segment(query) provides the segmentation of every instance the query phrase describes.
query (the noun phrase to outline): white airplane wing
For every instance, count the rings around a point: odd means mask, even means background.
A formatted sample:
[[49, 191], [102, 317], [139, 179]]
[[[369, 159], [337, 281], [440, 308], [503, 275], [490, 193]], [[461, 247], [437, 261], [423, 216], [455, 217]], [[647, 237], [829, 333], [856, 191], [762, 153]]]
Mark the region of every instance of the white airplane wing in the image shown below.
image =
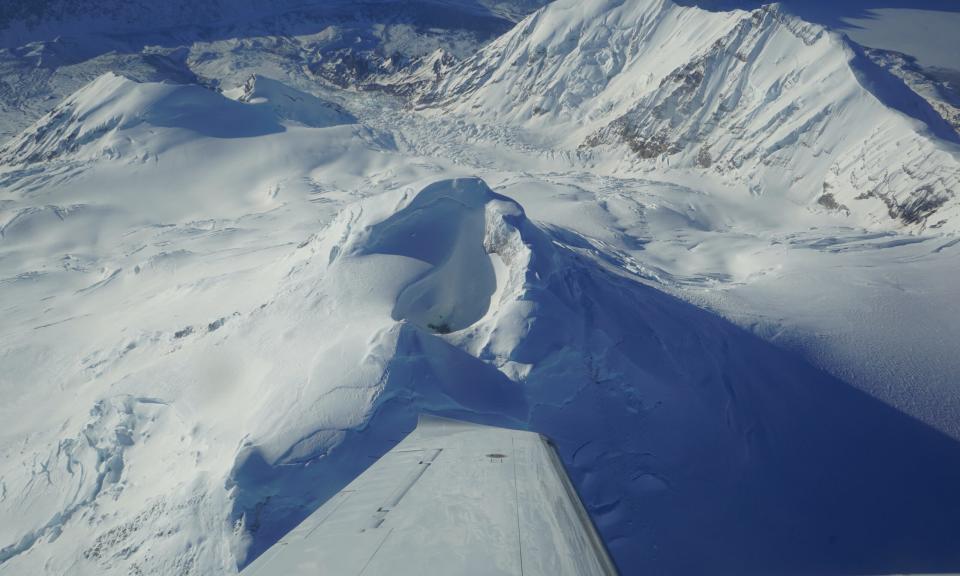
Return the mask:
[[510, 576], [617, 575], [617, 571], [568, 478], [553, 445], [540, 434], [424, 416], [411, 434], [247, 567], [242, 576], [404, 576], [443, 575]]

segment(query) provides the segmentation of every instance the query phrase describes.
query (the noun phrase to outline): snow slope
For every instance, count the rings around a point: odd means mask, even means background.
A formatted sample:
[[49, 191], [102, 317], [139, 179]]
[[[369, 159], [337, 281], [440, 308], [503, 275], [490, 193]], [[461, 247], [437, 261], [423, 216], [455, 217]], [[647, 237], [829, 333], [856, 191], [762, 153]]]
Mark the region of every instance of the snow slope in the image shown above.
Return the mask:
[[[90, 276], [89, 272], [39, 271], [30, 288], [44, 304], [38, 309], [19, 297], [11, 316], [19, 328], [6, 334], [6, 357], [38, 354], [48, 358], [20, 375], [4, 373], [10, 398], [4, 417], [31, 410], [30, 435], [17, 427], [5, 430], [4, 486], [8, 499], [3, 572], [23, 574], [44, 565], [58, 573], [223, 573], [244, 565], [389, 446], [424, 411], [530, 426], [555, 438], [622, 569], [764, 573], [785, 566], [814, 570], [862, 565], [861, 546], [887, 539], [897, 544], [871, 558], [882, 567], [944, 566], [955, 562], [948, 512], [957, 478], [951, 442], [783, 352], [690, 305], [600, 268], [530, 221], [516, 202], [493, 192], [479, 179], [425, 180], [348, 205], [305, 241], [258, 248], [260, 256], [232, 247], [223, 271], [221, 250], [199, 251], [197, 235], [243, 235], [257, 218], [296, 220], [276, 203], [260, 213], [239, 195], [243, 174], [237, 174], [233, 191], [218, 197], [238, 211], [233, 224], [181, 231], [191, 240], [155, 240], [99, 273], [101, 281], [49, 300], [39, 292], [47, 274]], [[214, 152], [234, 140], [210, 131], [160, 151], [157, 162], [170, 168], [180, 148], [203, 144], [206, 170], [225, 174]], [[74, 400], [43, 414], [29, 408], [43, 402], [17, 384], [24, 376], [53, 382]], [[897, 527], [876, 523], [869, 509], [878, 494], [919, 494], [883, 507]], [[908, 474], [889, 474], [880, 448], [903, 446]], [[107, 83], [124, 92], [157, 91], [108, 76], [77, 97], [81, 103]], [[147, 223], [112, 217], [118, 237], [145, 237]], [[168, 203], [168, 210], [228, 212], [224, 206]], [[116, 137], [151, 126], [151, 115], [133, 110], [145, 123], [119, 128]], [[295, 133], [277, 133], [273, 146], [303, 145]], [[148, 173], [139, 175], [138, 202], [150, 193]], [[313, 136], [344, 134], [336, 128], [303, 128]], [[222, 99], [221, 112], [229, 117], [237, 105]], [[702, 542], [695, 558], [686, 553], [690, 542]], [[126, 154], [101, 166], [126, 166]], [[152, 219], [181, 221], [170, 212]], [[372, 149], [360, 157], [391, 153]]]
[[924, 99], [866, 57], [861, 48], [819, 26], [808, 24], [771, 6], [751, 11], [711, 12], [662, 0], [613, 4], [598, 0], [590, 2], [557, 2], [532, 16], [450, 73], [423, 100], [466, 115], [479, 108], [479, 117], [499, 117], [564, 138], [569, 145], [604, 149], [600, 156], [607, 164], [617, 148], [625, 150], [620, 170], [661, 168], [707, 171], [753, 195], [781, 193], [800, 205], [819, 205], [847, 214], [859, 225], [886, 228], [899, 225], [919, 231], [929, 227], [955, 229], [960, 151], [957, 131]]
[[514, 22], [542, 4], [541, 0], [392, 0], [303, 2], [287, 0], [268, 2], [221, 0], [199, 4], [180, 0], [169, 2], [129, 1], [45, 0], [41, 2], [4, 2], [0, 9], [0, 134], [9, 137], [19, 132], [60, 101], [105, 72], [114, 71], [137, 80], [203, 84], [231, 89], [252, 74], [261, 74], [313, 90], [322, 85], [341, 87], [374, 86], [403, 92], [414, 79], [404, 77], [403, 71], [419, 69], [436, 50], [443, 50], [452, 58], [461, 58], [478, 50], [485, 42], [510, 29]]
[[[390, 94], [336, 88], [312, 64], [349, 35], [347, 27], [272, 37], [260, 24], [238, 24], [226, 38], [163, 35], [162, 45], [125, 52], [75, 52], [69, 39], [16, 46], [5, 53], [6, 117], [29, 125], [0, 147], [0, 442], [0, 574], [230, 574], [245, 566], [409, 432], [422, 411], [549, 434], [622, 573], [700, 574], [955, 572], [959, 429], [956, 276], [958, 252], [952, 195], [932, 212], [915, 199], [936, 198], [955, 181], [956, 146], [908, 113], [912, 91], [864, 89], [865, 79], [895, 80], [862, 62], [856, 46], [773, 10], [714, 12], [662, 2], [559, 2], [536, 13], [458, 67], [435, 48], [463, 37], [447, 29], [422, 46], [427, 58], [370, 76], [418, 90], [440, 82], [416, 111]], [[618, 121], [642, 137], [655, 127], [682, 149], [644, 159], [618, 138]], [[59, 104], [44, 98], [93, 77]], [[402, 44], [420, 35], [371, 33]], [[710, 167], [703, 167], [700, 139], [710, 142]], [[917, 196], [918, 181], [943, 186]], [[764, 57], [740, 60], [741, 49]]]
[[[258, 309], [288, 267], [281, 259], [315, 230], [317, 218], [335, 213], [336, 188], [368, 183], [381, 156], [389, 154], [389, 140], [353, 124], [327, 127], [284, 126], [268, 103], [237, 103], [201, 87], [135, 83], [116, 76], [104, 76], [77, 94], [30, 133], [45, 135], [16, 157], [19, 167], [4, 167], [3, 234], [4, 331], [2, 348], [4, 417], [11, 422], [4, 432], [2, 570], [7, 573], [35, 572], [52, 555], [48, 569], [62, 573], [137, 572], [178, 574], [235, 571], [237, 562], [230, 551], [229, 500], [223, 489], [225, 473], [205, 477], [207, 451], [230, 462], [235, 441], [201, 431], [230, 413], [202, 422], [195, 410], [218, 405], [232, 372], [232, 357], [206, 353], [187, 363], [206, 383], [198, 388], [183, 384], [171, 369], [190, 340], [226, 333], [239, 314]], [[174, 408], [160, 381], [186, 392], [185, 404]], [[159, 362], [156, 382], [136, 374]], [[62, 395], [64, 403], [48, 404], [49, 394]], [[24, 389], [24, 380], [47, 383]], [[43, 552], [48, 541], [61, 552]]]

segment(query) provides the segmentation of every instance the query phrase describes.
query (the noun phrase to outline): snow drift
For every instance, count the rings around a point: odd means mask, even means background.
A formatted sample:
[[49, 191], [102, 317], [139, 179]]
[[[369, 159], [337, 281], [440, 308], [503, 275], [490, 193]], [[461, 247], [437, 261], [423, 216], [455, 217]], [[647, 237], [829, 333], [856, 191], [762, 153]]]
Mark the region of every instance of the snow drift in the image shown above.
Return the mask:
[[[132, 346], [118, 333], [116, 353], [100, 358], [89, 418], [69, 418], [46, 440], [40, 437], [4, 456], [5, 519], [1, 572], [22, 573], [40, 565], [68, 566], [75, 574], [229, 572], [250, 561], [410, 430], [421, 412], [526, 427], [551, 435], [621, 569], [681, 573], [762, 573], [940, 569], [959, 565], [951, 527], [960, 459], [952, 441], [700, 309], [607, 270], [563, 247], [529, 219], [517, 203], [493, 192], [479, 179], [456, 179], [388, 192], [348, 207], [313, 238], [257, 273], [277, 282], [258, 306], [248, 298], [236, 314], [203, 327], [139, 339]], [[117, 289], [115, 283], [101, 288], [106, 298]]]
[[[258, 529], [250, 534], [252, 553], [260, 552], [313, 509], [301, 495], [322, 500], [412, 426], [419, 411], [529, 427], [553, 436], [618, 563], [624, 570], [735, 573], [835, 571], [946, 566], [956, 563], [943, 502], [956, 502], [949, 485], [960, 475], [954, 442], [707, 313], [606, 271], [558, 246], [512, 202], [470, 179], [438, 182], [391, 202], [382, 197], [349, 210], [305, 250], [311, 253], [291, 278], [297, 287], [271, 306], [323, 308], [328, 321], [303, 311], [292, 339], [298, 341], [321, 325], [338, 326], [336, 340], [320, 345], [298, 377], [287, 368], [268, 372], [268, 382], [307, 381], [293, 394], [270, 389], [246, 446], [230, 476], [236, 495], [235, 519]], [[884, 456], [890, 446], [911, 463], [891, 472]], [[303, 361], [278, 348], [279, 367]]]

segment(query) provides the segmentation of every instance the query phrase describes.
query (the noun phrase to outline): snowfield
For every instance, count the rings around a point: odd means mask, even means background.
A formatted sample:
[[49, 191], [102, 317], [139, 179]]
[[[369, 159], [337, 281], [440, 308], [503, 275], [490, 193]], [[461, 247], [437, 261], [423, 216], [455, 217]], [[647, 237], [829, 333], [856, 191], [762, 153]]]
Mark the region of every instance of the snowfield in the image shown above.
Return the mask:
[[[960, 142], [942, 75], [776, 8], [713, 10], [661, 0], [616, 2], [559, 0], [535, 12], [538, 2], [416, 2], [384, 21], [320, 13], [294, 26], [299, 7], [272, 19], [260, 13], [211, 31], [140, 39], [146, 24], [132, 18], [122, 40], [47, 15], [34, 27], [13, 19], [0, 50], [0, 122], [9, 135], [0, 150], [0, 574], [236, 574], [410, 432], [421, 412], [534, 431], [550, 436], [622, 574], [811, 574], [934, 573], [960, 571], [960, 392], [960, 299], [960, 199]], [[63, 63], [48, 60], [65, 45], [87, 47]], [[157, 18], [214, 18], [170, 9]], [[50, 3], [69, 16], [84, 4]], [[448, 13], [489, 17], [464, 23]], [[359, 29], [358, 50], [342, 41]]]

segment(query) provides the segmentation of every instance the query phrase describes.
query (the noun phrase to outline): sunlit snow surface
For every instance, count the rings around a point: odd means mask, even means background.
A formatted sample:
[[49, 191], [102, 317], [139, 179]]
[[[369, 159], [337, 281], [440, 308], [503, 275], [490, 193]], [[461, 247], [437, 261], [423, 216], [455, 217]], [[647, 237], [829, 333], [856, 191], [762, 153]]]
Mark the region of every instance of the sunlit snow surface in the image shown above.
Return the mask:
[[[626, 19], [616, 8], [598, 3], [564, 12], [562, 3], [529, 22], [553, 22], [554, 35], [505, 37], [503, 62], [481, 52], [468, 65], [494, 65], [504, 81], [488, 85], [483, 69], [462, 76], [467, 96], [415, 110], [386, 95], [316, 88], [268, 50], [215, 41], [194, 67], [222, 79], [225, 95], [197, 85], [138, 83], [112, 73], [98, 77], [2, 147], [0, 177], [0, 512], [0, 574], [230, 574], [249, 563], [412, 430], [420, 411], [538, 431], [551, 437], [621, 571], [631, 573], [719, 574], [944, 572], [960, 570], [956, 517], [960, 510], [960, 401], [956, 392], [960, 265], [955, 198], [943, 206], [946, 223], [937, 229], [888, 218], [879, 199], [847, 212], [817, 202], [819, 181], [805, 173], [796, 189], [772, 184], [792, 180], [782, 166], [823, 168], [822, 155], [847, 149], [852, 173], [867, 180], [899, 163], [868, 126], [841, 124], [874, 109], [912, 162], [897, 182], [943, 172], [960, 164], [954, 143], [931, 134], [917, 118], [886, 106], [861, 85], [824, 44], [804, 56], [812, 74], [831, 69], [834, 89], [849, 99], [843, 116], [815, 115], [824, 129], [783, 141], [777, 132], [757, 132], [784, 149], [724, 175], [658, 159], [641, 165], [610, 141], [602, 153], [579, 148], [582, 138], [646, 101], [710, 108], [712, 99], [672, 99], [660, 81], [711, 47], [745, 16], [667, 9], [647, 32], [669, 43], [672, 25], [703, 40], [641, 75], [642, 51], [605, 84], [590, 84], [607, 65], [566, 35], [587, 8]], [[551, 113], [513, 119], [495, 112], [536, 107], [523, 99], [529, 86], [572, 88]], [[757, 50], [786, 50], [807, 45], [772, 22]], [[550, 54], [556, 58], [516, 76], [505, 75], [514, 56]], [[741, 64], [724, 61], [713, 70], [716, 86], [730, 86]], [[736, 112], [762, 129], [771, 108]], [[783, 106], [824, 99], [786, 90]], [[769, 101], [746, 88], [744, 106]]]
[[551, 442], [540, 434], [422, 415], [415, 430], [242, 571], [243, 576], [312, 576], [320, 571], [345, 575], [417, 576], [442, 569], [447, 574], [496, 576], [576, 574], [582, 576], [615, 576], [617, 572], [576, 493]]

